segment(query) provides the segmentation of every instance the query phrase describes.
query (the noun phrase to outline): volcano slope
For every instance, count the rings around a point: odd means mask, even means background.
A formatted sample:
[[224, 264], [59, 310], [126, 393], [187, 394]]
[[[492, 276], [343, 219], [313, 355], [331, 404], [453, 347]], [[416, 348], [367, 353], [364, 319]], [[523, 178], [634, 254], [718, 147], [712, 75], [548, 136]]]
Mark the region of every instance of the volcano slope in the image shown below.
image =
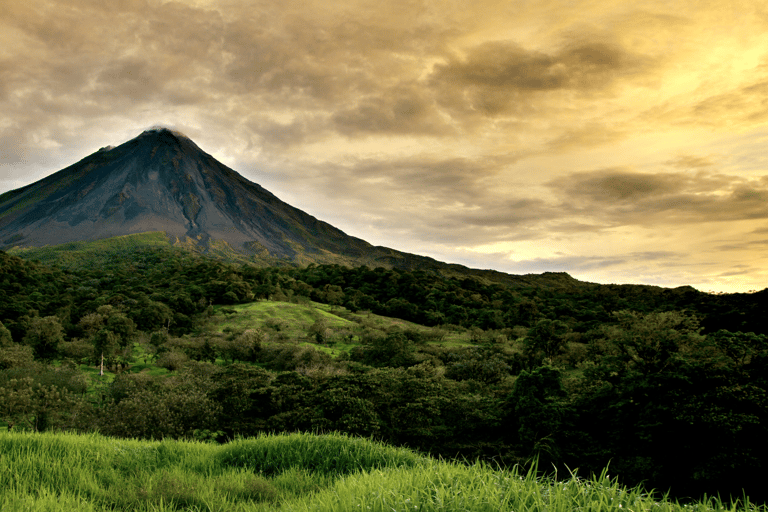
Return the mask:
[[117, 147], [102, 149], [78, 162], [35, 183], [0, 196], [0, 247], [54, 245], [73, 241], [92, 240], [151, 231], [164, 231], [173, 241], [193, 243], [203, 248], [212, 240], [227, 242], [235, 251], [247, 254], [265, 251], [273, 257], [294, 260], [301, 254], [335, 255], [355, 258], [376, 250], [367, 242], [353, 237], [283, 202], [262, 187], [247, 180], [206, 153], [184, 135], [167, 129], [152, 129]]
[[141, 233], [162, 232], [171, 244], [216, 257], [229, 254], [237, 261], [250, 261], [261, 266], [279, 264], [299, 265], [331, 263], [352, 267], [363, 265], [408, 270], [430, 270], [462, 278], [470, 276], [517, 286], [541, 286], [550, 288], [592, 287], [564, 273], [514, 275], [488, 270], [477, 270], [371, 244], [344, 232], [282, 201], [261, 186], [246, 179], [205, 152], [182, 133], [163, 128], [146, 130], [138, 136], [116, 147], [105, 147], [74, 164], [30, 185], [0, 195], [0, 250], [29, 249], [79, 242], [101, 240]]

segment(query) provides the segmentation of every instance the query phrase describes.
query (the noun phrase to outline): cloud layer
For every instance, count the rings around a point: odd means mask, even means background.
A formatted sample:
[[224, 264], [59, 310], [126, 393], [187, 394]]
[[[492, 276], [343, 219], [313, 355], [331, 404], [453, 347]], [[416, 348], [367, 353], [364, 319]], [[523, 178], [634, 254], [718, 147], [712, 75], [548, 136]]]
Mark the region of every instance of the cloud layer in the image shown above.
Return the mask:
[[754, 2], [570, 1], [525, 2], [432, 0], [406, 1], [291, 2], [230, 0], [160, 1], [31, 0], [0, 5], [0, 192], [43, 178], [105, 145], [121, 143], [151, 125], [163, 124], [183, 131], [207, 151], [288, 202], [373, 243], [467, 264], [517, 273], [564, 270], [581, 279], [605, 282], [645, 282], [733, 291], [768, 287], [764, 250], [768, 191], [768, 163], [763, 155], [768, 133], [768, 11]]

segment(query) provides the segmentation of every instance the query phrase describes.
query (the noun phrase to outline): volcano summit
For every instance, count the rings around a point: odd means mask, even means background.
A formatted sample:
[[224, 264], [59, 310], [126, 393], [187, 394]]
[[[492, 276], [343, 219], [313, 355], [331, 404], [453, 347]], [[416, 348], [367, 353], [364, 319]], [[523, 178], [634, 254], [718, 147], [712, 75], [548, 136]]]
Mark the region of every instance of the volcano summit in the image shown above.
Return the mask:
[[399, 259], [406, 254], [373, 246], [362, 240], [353, 237], [283, 202], [262, 187], [247, 180], [203, 151], [187, 137], [177, 132], [163, 128], [147, 130], [135, 138], [116, 147], [106, 147], [76, 163], [37, 182], [0, 196], [0, 248], [40, 246], [99, 239], [152, 231], [165, 231], [172, 243], [191, 245], [204, 252], [213, 242], [226, 242], [234, 251], [244, 254], [259, 254], [282, 260], [324, 262], [365, 259]]

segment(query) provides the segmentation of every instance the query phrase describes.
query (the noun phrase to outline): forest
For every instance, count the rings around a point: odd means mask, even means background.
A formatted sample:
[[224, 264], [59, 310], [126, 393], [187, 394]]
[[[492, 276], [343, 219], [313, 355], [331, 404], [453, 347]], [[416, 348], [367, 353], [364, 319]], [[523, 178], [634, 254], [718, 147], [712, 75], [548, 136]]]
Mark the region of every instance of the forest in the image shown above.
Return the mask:
[[125, 439], [193, 439], [224, 443], [238, 438], [278, 432], [341, 432], [457, 461], [481, 460], [504, 469], [536, 460], [539, 468], [599, 474], [607, 467], [626, 485], [641, 485], [683, 499], [717, 494], [766, 502], [764, 479], [768, 466], [768, 289], [750, 294], [707, 294], [688, 287], [672, 289], [638, 285], [599, 285], [552, 278], [547, 286], [524, 286], [476, 275], [332, 265], [261, 267], [206, 258], [175, 248], [137, 245], [129, 250], [106, 252], [89, 260], [47, 261], [0, 252], [0, 417], [7, 431], [94, 432]]

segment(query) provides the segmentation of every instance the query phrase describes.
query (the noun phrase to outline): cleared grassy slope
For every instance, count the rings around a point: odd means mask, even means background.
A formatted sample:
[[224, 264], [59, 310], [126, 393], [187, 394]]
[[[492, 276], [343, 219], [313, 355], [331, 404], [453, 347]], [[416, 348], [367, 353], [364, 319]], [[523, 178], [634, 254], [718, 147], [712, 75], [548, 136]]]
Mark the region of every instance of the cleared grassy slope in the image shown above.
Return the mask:
[[[276, 326], [287, 339], [298, 340], [310, 338], [309, 327], [318, 320], [323, 321], [328, 329], [336, 333], [341, 332], [353, 334], [351, 343], [334, 342], [334, 347], [346, 351], [360, 341], [358, 334], [365, 327], [386, 332], [396, 329], [417, 331], [425, 333], [434, 333], [436, 329], [400, 319], [373, 314], [369, 312], [352, 312], [341, 306], [332, 306], [311, 301], [300, 303], [261, 300], [249, 303], [230, 306], [215, 306], [214, 330], [221, 333], [226, 329], [236, 330], [255, 329], [274, 330]], [[447, 347], [474, 346], [470, 340], [470, 334], [465, 331], [445, 331], [439, 343]], [[234, 311], [234, 314], [226, 314], [227, 311]]]

